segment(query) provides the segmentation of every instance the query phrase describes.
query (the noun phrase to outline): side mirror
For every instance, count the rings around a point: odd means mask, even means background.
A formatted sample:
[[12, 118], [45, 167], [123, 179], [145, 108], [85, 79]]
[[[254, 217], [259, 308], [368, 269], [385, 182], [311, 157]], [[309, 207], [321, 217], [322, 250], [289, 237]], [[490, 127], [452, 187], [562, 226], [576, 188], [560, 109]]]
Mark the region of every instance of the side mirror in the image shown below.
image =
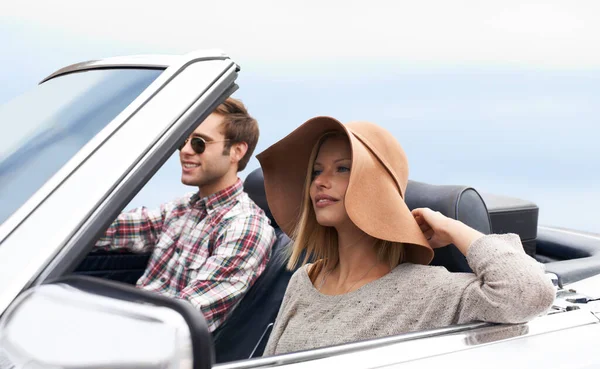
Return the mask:
[[0, 368], [9, 368], [181, 368], [210, 369], [214, 361], [212, 339], [203, 316], [186, 301], [172, 299], [113, 282], [75, 275], [50, 284], [38, 286], [22, 293], [0, 319]]

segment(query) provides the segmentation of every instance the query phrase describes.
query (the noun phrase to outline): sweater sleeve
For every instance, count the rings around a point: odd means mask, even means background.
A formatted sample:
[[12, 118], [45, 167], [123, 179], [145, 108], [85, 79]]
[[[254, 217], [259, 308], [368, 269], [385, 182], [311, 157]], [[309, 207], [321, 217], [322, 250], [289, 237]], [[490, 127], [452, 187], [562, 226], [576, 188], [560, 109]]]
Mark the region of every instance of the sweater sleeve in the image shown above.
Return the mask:
[[479, 238], [470, 247], [466, 259], [476, 275], [469, 278], [461, 297], [456, 316], [456, 324], [464, 323], [472, 321], [481, 321], [501, 323], [518, 323], [525, 322], [545, 312], [551, 307], [555, 297], [555, 290], [550, 280], [545, 274], [541, 265], [523, 251], [519, 237], [513, 233], [502, 235], [490, 235]]
[[263, 354], [263, 356], [270, 356], [274, 355], [280, 338], [286, 327], [291, 314], [290, 310], [291, 306], [290, 301], [294, 295], [298, 294], [297, 287], [297, 281], [299, 274], [305, 270], [303, 268], [299, 268], [292, 276], [288, 285], [286, 291], [271, 333]]

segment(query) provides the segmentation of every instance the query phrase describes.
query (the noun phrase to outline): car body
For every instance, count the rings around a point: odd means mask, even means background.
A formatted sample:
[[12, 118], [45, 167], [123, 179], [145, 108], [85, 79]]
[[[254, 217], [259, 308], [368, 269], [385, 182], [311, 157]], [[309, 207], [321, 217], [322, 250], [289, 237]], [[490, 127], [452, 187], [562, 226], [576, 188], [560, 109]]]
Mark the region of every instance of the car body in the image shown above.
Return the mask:
[[[137, 367], [213, 367], [213, 344], [200, 313], [189, 310], [185, 302], [170, 302], [118, 284], [71, 275], [87, 257], [95, 240], [194, 129], [215, 107], [237, 89], [238, 65], [222, 52], [208, 50], [180, 56], [147, 56], [114, 58], [70, 65], [45, 78], [35, 91], [16, 100], [0, 110], [6, 145], [0, 155], [0, 198], [4, 211], [0, 215], [0, 367], [17, 367], [31, 361], [39, 367], [117, 367], [128, 364]], [[219, 368], [321, 368], [431, 367], [435, 365], [478, 367], [485, 361], [487, 367], [587, 367], [600, 365], [600, 357], [593, 352], [600, 337], [600, 303], [588, 300], [600, 297], [600, 236], [561, 228], [538, 227], [538, 248], [557, 287], [557, 299], [551, 312], [528, 323], [513, 325], [478, 323], [456, 326], [283, 355], [218, 363]], [[160, 322], [158, 332], [144, 325], [147, 321]], [[119, 344], [129, 345], [126, 354], [118, 350]], [[67, 325], [74, 331], [56, 332]], [[152, 350], [152, 343], [162, 343]]]

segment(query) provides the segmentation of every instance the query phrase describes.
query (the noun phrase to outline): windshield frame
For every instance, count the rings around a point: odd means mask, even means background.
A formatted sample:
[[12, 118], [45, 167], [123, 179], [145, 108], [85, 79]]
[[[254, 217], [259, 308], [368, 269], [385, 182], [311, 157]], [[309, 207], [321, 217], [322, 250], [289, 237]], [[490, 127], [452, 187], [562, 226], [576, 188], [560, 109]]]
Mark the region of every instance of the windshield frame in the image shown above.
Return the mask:
[[[54, 177], [42, 187], [45, 197], [37, 193], [27, 202], [37, 204], [34, 209], [17, 209], [20, 222], [15, 226], [15, 214], [0, 227], [0, 259], [9, 263], [0, 273], [0, 317], [23, 290], [70, 273], [93, 245], [94, 241], [177, 147], [180, 143], [215, 107], [238, 88], [235, 82], [240, 67], [226, 55], [201, 50], [182, 55], [177, 63], [168, 68], [129, 106], [122, 111], [132, 115], [121, 114], [92, 139], [78, 154], [59, 171], [61, 178]], [[140, 138], [132, 141], [132, 137]]]
[[[172, 64], [163, 71], [149, 86], [94, 137], [82, 147], [80, 151], [76, 154], [0, 225], [0, 248], [3, 241], [10, 236], [15, 229], [51, 195], [54, 190], [58, 187], [101, 146], [149, 101], [165, 87], [189, 65], [195, 62], [205, 60], [228, 59], [222, 52], [215, 56], [215, 51], [206, 51], [194, 58], [183, 58], [171, 57]], [[43, 80], [40, 84], [62, 75], [96, 69], [122, 69], [126, 67], [132, 68], [161, 69], [159, 61], [165, 62], [168, 58], [159, 56], [154, 59], [148, 55], [144, 57], [133, 57], [127, 58], [123, 57], [111, 58], [100, 61], [94, 61], [74, 64], [58, 70]], [[126, 65], [128, 59], [132, 60]], [[145, 60], [147, 64], [141, 62]]]

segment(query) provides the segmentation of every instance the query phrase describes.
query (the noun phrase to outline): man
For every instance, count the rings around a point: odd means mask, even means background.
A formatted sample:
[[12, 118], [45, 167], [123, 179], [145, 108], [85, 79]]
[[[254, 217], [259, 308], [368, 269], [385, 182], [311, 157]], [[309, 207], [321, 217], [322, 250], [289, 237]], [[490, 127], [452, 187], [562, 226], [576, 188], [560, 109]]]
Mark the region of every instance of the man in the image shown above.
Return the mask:
[[198, 193], [161, 205], [160, 210], [151, 211], [144, 207], [120, 214], [96, 245], [100, 248], [113, 250], [123, 248], [138, 252], [153, 251], [144, 275], [137, 282], [138, 287], [170, 296], [187, 300], [204, 314], [211, 332], [221, 325], [235, 306], [265, 268], [275, 237], [275, 233], [263, 211], [243, 192], [242, 183], [236, 174], [244, 169], [252, 155], [259, 137], [257, 121], [250, 116], [241, 101], [229, 98], [201, 123], [180, 148], [180, 158], [182, 169], [182, 183], [199, 188]]

